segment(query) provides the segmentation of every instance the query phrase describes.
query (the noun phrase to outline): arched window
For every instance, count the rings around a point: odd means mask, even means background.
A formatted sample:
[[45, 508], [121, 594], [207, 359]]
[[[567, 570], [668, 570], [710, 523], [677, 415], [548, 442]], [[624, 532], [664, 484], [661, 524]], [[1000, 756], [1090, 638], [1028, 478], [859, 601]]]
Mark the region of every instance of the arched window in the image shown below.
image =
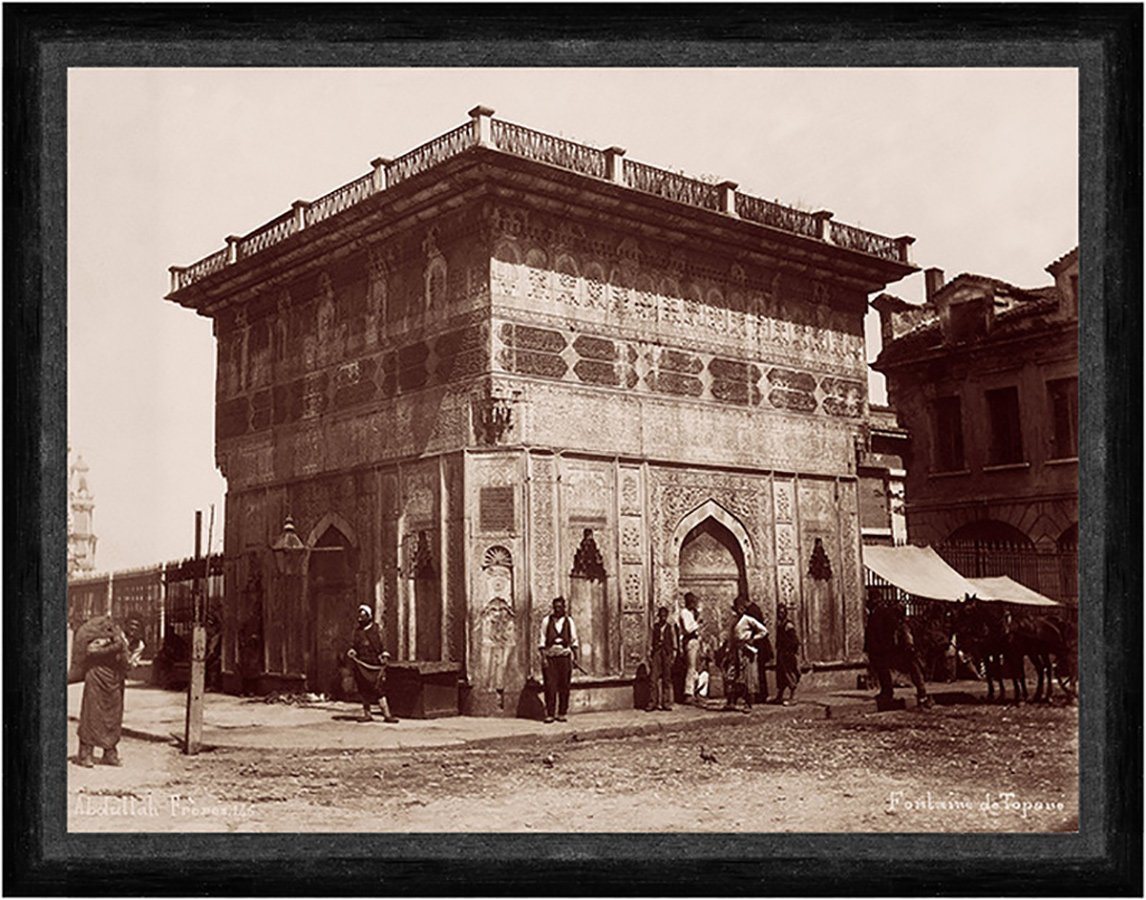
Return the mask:
[[1005, 575], [1035, 590], [1044, 590], [1040, 585], [1039, 562], [1034, 543], [1019, 529], [1003, 521], [986, 519], [965, 524], [952, 532], [947, 540], [937, 545], [936, 549], [950, 565], [962, 574], [969, 577], [987, 577]]

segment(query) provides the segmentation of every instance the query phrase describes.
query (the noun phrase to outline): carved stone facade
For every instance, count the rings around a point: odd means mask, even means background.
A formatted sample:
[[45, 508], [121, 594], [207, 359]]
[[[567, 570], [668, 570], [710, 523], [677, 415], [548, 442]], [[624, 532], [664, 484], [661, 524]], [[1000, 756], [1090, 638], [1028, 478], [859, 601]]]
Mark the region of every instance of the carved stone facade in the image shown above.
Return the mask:
[[[528, 676], [539, 677], [538, 629], [554, 595], [567, 596], [584, 645], [573, 706], [631, 705], [633, 677], [644, 658], [653, 611], [663, 605], [675, 611], [686, 588], [700, 594], [709, 643], [719, 641], [732, 599], [743, 590], [773, 619], [778, 598], [798, 611], [813, 663], [858, 659], [859, 547], [855, 445], [867, 412], [862, 320], [867, 296], [912, 267], [612, 185], [596, 177], [551, 172], [478, 147], [441, 165], [451, 177], [414, 176], [388, 191], [389, 205], [365, 203], [175, 292], [171, 298], [214, 318], [218, 346], [216, 456], [229, 485], [225, 541], [230, 605], [224, 668], [238, 679], [249, 599], [241, 587], [259, 579], [267, 648], [262, 669], [282, 680], [325, 691], [332, 648], [348, 643], [357, 603], [371, 603], [394, 658], [458, 664], [467, 712], [512, 715]], [[300, 573], [290, 575], [268, 549], [290, 514], [307, 546]], [[830, 578], [808, 577], [812, 552], [827, 560]]]

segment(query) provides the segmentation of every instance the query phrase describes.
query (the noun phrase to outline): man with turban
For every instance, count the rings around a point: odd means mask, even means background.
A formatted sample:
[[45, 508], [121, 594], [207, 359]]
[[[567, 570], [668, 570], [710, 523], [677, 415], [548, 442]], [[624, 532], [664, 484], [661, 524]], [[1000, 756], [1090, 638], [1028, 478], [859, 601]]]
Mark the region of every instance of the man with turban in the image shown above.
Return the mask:
[[94, 747], [102, 748], [102, 763], [113, 766], [122, 765], [117, 749], [122, 731], [126, 675], [132, 666], [132, 648], [137, 645], [142, 649], [138, 634], [125, 635], [124, 630], [109, 616], [100, 616], [87, 621], [77, 630], [73, 645], [73, 657], [69, 671], [69, 682], [82, 680], [84, 684], [78, 732], [79, 744], [78, 764], [89, 768], [94, 766]]
[[355, 682], [363, 705], [363, 721], [372, 721], [371, 709], [374, 704], [378, 704], [386, 723], [395, 723], [399, 720], [391, 714], [385, 691], [386, 669], [389, 653], [384, 649], [380, 630], [374, 621], [372, 609], [367, 605], [359, 605], [357, 624], [348, 656], [353, 666]]

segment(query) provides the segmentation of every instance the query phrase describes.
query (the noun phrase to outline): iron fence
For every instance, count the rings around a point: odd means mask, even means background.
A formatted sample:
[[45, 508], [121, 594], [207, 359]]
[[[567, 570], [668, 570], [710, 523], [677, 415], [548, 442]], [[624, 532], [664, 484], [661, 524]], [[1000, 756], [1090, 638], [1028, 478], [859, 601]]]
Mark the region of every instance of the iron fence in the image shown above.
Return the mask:
[[[188, 644], [195, 615], [195, 579], [206, 577], [202, 597], [210, 599], [215, 609], [223, 601], [223, 555], [217, 554], [207, 559], [189, 559], [146, 567], [75, 579], [68, 584], [68, 626], [71, 631], [93, 616], [109, 614], [123, 624], [132, 619], [138, 620], [142, 628], [145, 645], [144, 658], [152, 660], [172, 634]], [[204, 616], [214, 611], [204, 605]]]
[[1053, 551], [1039, 551], [1034, 545], [1001, 541], [955, 540], [934, 544], [935, 551], [959, 573], [972, 578], [1004, 575], [1046, 596], [1064, 603], [1076, 603], [1078, 595], [1077, 560], [1077, 547], [1061, 547]]

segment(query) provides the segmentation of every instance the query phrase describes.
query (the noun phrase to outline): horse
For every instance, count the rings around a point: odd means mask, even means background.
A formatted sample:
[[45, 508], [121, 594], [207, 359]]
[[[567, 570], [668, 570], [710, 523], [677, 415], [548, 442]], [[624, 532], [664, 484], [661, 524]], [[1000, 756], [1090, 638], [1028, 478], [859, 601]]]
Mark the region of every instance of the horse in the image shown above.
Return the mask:
[[1034, 696], [1035, 702], [1051, 702], [1054, 681], [1057, 674], [1061, 686], [1068, 695], [1073, 694], [1073, 665], [1074, 652], [1070, 646], [1065, 625], [1048, 614], [1023, 613], [1016, 617], [1013, 634], [1015, 652], [1019, 654], [1020, 672], [1025, 695], [1025, 672], [1021, 662], [1024, 656], [1030, 659], [1035, 668], [1038, 680]]
[[976, 595], [968, 595], [960, 605], [956, 618], [960, 646], [971, 656], [983, 664], [987, 685], [987, 702], [995, 702], [995, 683], [998, 682], [1000, 702], [1006, 702], [1005, 678], [1010, 677], [1016, 702], [1021, 702], [1027, 698], [1027, 690], [1022, 674], [1023, 653], [1016, 639], [1016, 630], [1011, 614], [1000, 604], [982, 602]]

